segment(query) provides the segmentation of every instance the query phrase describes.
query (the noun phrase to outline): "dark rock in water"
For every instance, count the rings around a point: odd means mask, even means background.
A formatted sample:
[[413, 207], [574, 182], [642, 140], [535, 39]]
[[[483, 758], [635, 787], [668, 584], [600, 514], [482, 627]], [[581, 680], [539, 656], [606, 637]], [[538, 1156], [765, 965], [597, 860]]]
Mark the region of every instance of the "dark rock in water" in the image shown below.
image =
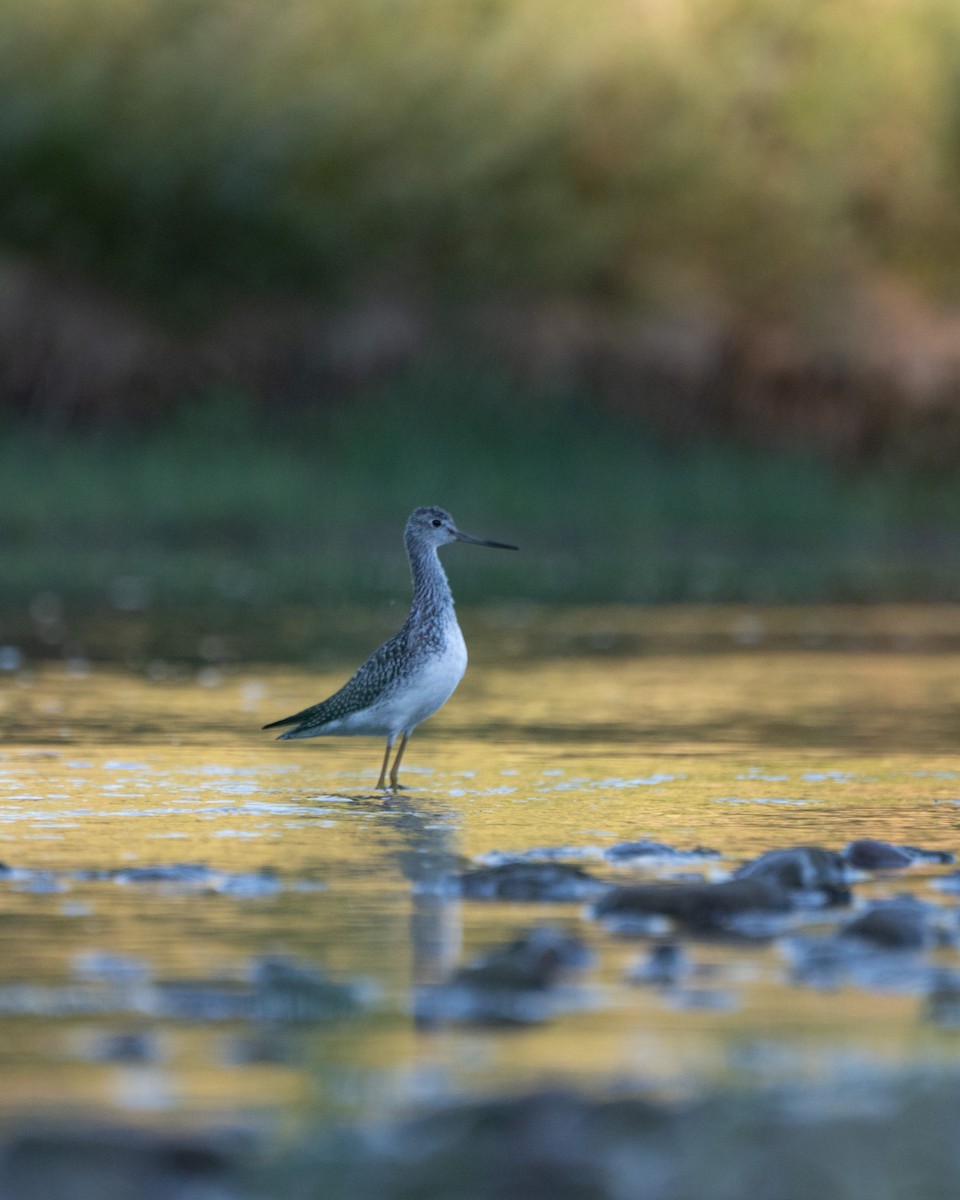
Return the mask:
[[741, 1005], [740, 997], [734, 992], [716, 988], [700, 988], [681, 987], [667, 990], [665, 998], [669, 1008], [691, 1011], [732, 1011]]
[[154, 982], [148, 978], [126, 977], [92, 977], [64, 986], [21, 983], [0, 984], [0, 1015], [71, 1016], [129, 1013], [140, 1017], [205, 1022], [246, 1020], [281, 1023], [304, 1023], [328, 1020], [353, 1013], [365, 1005], [367, 989], [361, 984], [331, 980], [313, 967], [281, 960], [254, 960], [247, 982], [235, 978], [183, 979]]
[[67, 887], [54, 873], [46, 871], [33, 871], [29, 876], [19, 883], [14, 882], [14, 887], [19, 891], [38, 893], [57, 893], [66, 891]]
[[22, 1130], [7, 1140], [0, 1156], [0, 1194], [6, 1200], [134, 1200], [139, 1196], [145, 1200], [237, 1200], [248, 1193], [244, 1179], [254, 1164], [256, 1144], [248, 1130], [238, 1130], [232, 1135], [147, 1132], [135, 1129], [55, 1128], [39, 1126], [33, 1130]]
[[934, 970], [923, 951], [949, 942], [948, 932], [942, 926], [945, 916], [944, 910], [908, 896], [899, 896], [889, 900], [878, 901], [832, 936], [791, 938], [784, 947], [792, 966], [792, 981], [810, 986], [833, 989], [846, 984], [853, 984], [870, 990], [912, 994], [927, 993]]
[[118, 955], [100, 951], [84, 951], [75, 957], [72, 964], [74, 975], [80, 980], [104, 982], [119, 987], [144, 983], [151, 978], [151, 967], [145, 960], [131, 956]]
[[843, 940], [835, 936], [801, 936], [788, 939], [783, 946], [785, 955], [790, 965], [790, 983], [811, 987], [834, 990], [846, 982], [858, 947], [856, 942]]
[[258, 1031], [254, 1036], [227, 1037], [219, 1045], [219, 1059], [227, 1066], [245, 1066], [257, 1064], [297, 1064], [297, 1054], [295, 1045], [286, 1037], [273, 1032]]
[[121, 885], [161, 885], [176, 889], [207, 891], [244, 896], [258, 896], [272, 894], [281, 890], [282, 884], [272, 872], [264, 872], [237, 874], [215, 870], [201, 864], [179, 863], [175, 864], [125, 868], [107, 873], [106, 877]]
[[865, 838], [854, 841], [847, 845], [842, 853], [844, 858], [851, 866], [865, 870], [906, 868], [914, 862], [914, 857], [907, 852], [906, 848], [874, 839]]
[[140, 884], [171, 883], [190, 887], [205, 886], [213, 873], [209, 868], [201, 864], [183, 863], [174, 864], [124, 868], [108, 873], [106, 877], [119, 884]]
[[635, 966], [628, 975], [629, 982], [637, 984], [661, 987], [672, 987], [691, 972], [692, 968], [681, 946], [673, 942], [663, 942], [652, 947], [647, 957]]
[[66, 891], [67, 887], [62, 878], [52, 871], [33, 868], [16, 868], [4, 866], [0, 869], [0, 881], [10, 884], [13, 890], [25, 893], [57, 893]]
[[332, 980], [311, 964], [277, 956], [267, 956], [252, 960], [248, 975], [252, 994], [253, 1014], [257, 1019], [290, 1022], [325, 1020], [354, 1011], [359, 1005], [360, 998], [357, 986]]
[[[116, 869], [82, 869], [63, 874], [28, 868], [0, 868], [0, 881], [9, 883], [20, 891], [45, 892], [62, 892], [70, 883], [113, 882], [122, 885], [158, 886], [167, 891], [206, 892], [253, 898], [273, 895], [283, 890], [285, 884], [270, 870], [245, 873], [233, 873], [194, 863], [176, 863], [139, 867], [127, 867]], [[312, 880], [285, 885], [298, 890], [316, 890], [321, 886]]]
[[533, 928], [521, 937], [474, 960], [455, 974], [454, 981], [483, 987], [532, 988], [540, 989], [551, 985], [562, 971], [577, 969], [587, 964], [590, 957], [589, 950], [580, 938], [549, 926]]
[[667, 844], [656, 842], [649, 839], [641, 839], [633, 841], [621, 842], [607, 848], [604, 852], [604, 857], [612, 861], [617, 861], [630, 858], [655, 857], [668, 857], [676, 855], [677, 851]]
[[931, 850], [907, 845], [902, 848], [912, 855], [915, 861], [936, 864], [953, 864], [956, 860], [956, 856], [952, 852], [939, 850]]
[[[394, 1171], [381, 1171], [378, 1176], [387, 1182], [387, 1200], [415, 1197], [470, 1200], [613, 1200], [617, 1196], [648, 1200], [663, 1200], [683, 1194], [672, 1187], [677, 1177], [673, 1163], [665, 1164], [661, 1150], [659, 1174], [653, 1149], [658, 1143], [673, 1150], [674, 1124], [669, 1113], [647, 1101], [630, 1098], [595, 1104], [570, 1092], [554, 1091], [519, 1097], [496, 1097], [445, 1105], [444, 1109], [402, 1123], [382, 1146], [395, 1166]], [[397, 1168], [404, 1174], [401, 1185], [394, 1185]], [[355, 1200], [374, 1200], [373, 1190]], [[336, 1200], [354, 1190], [349, 1184]]]
[[556, 846], [531, 847], [525, 850], [512, 852], [492, 851], [481, 856], [476, 860], [485, 866], [497, 866], [520, 863], [536, 863], [571, 862], [577, 860], [598, 860], [602, 858], [601, 850], [595, 846], [579, 846], [562, 845]]
[[283, 887], [282, 883], [271, 871], [235, 874], [218, 873], [219, 878], [213, 879], [209, 885], [209, 890], [222, 894], [248, 898], [253, 898], [272, 895], [281, 891]]
[[[356, 985], [332, 980], [312, 964], [278, 956], [267, 956], [251, 960], [247, 972], [246, 987], [239, 989], [228, 984], [187, 983], [179, 995], [180, 1004], [189, 999], [192, 986], [194, 1000], [214, 1006], [222, 1005], [226, 1014], [232, 1006], [238, 1014], [255, 1020], [298, 1023], [325, 1020], [352, 1012], [360, 1006], [360, 990]], [[175, 994], [176, 985], [167, 984], [167, 996]]]
[[863, 938], [841, 934], [825, 937], [798, 937], [789, 939], [783, 947], [791, 964], [791, 982], [801, 985], [830, 990], [852, 985], [866, 990], [896, 994], [920, 995], [928, 993], [933, 970], [919, 947], [879, 945]]
[[756, 1091], [742, 1088], [670, 1105], [630, 1096], [592, 1098], [561, 1091], [450, 1102], [378, 1130], [378, 1139], [345, 1153], [342, 1137], [328, 1147], [313, 1137], [313, 1161], [300, 1173], [314, 1185], [302, 1194], [325, 1200], [766, 1200], [953, 1200], [960, 1192], [956, 1131], [960, 1112], [955, 1074], [925, 1082], [852, 1084], [839, 1070], [827, 1084]]
[[552, 927], [537, 927], [514, 941], [478, 957], [456, 971], [448, 983], [422, 988], [416, 997], [415, 1016], [421, 1027], [457, 1022], [499, 1026], [536, 1024], [548, 1018], [554, 1008], [547, 994], [563, 975], [586, 965], [591, 955], [581, 939]]
[[948, 864], [955, 861], [955, 855], [945, 851], [933, 851], [905, 845], [898, 845], [870, 838], [863, 838], [851, 842], [842, 852], [843, 857], [848, 864], [861, 870], [884, 870], [905, 868], [919, 862]]
[[851, 899], [845, 861], [839, 854], [818, 847], [800, 846], [766, 852], [735, 871], [734, 879], [766, 881], [789, 893], [797, 904], [817, 904], [840, 905], [849, 903]]
[[953, 971], [945, 970], [935, 974], [929, 991], [924, 1015], [925, 1019], [943, 1028], [954, 1030], [960, 1028], [960, 975]]
[[141, 1032], [128, 1032], [126, 1033], [105, 1033], [94, 1039], [90, 1047], [89, 1057], [94, 1061], [121, 1063], [146, 1063], [158, 1061], [161, 1056], [158, 1042], [155, 1036]]
[[414, 995], [413, 1017], [416, 1028], [423, 1030], [436, 1029], [454, 1025], [464, 1025], [498, 1029], [523, 1028], [542, 1024], [549, 1020], [554, 1010], [548, 993], [534, 990], [473, 988], [462, 984], [449, 983], [421, 987]]
[[699, 846], [689, 850], [681, 850], [666, 844], [645, 839], [634, 841], [621, 842], [607, 848], [604, 852], [604, 857], [613, 862], [619, 862], [647, 858], [659, 858], [685, 862], [689, 862], [705, 859], [712, 859], [720, 857], [719, 851]]
[[334, 1129], [319, 1123], [273, 1147], [246, 1127], [204, 1134], [39, 1125], [6, 1130], [0, 1144], [0, 1195], [6, 1200], [322, 1200], [719, 1200], [951, 1200], [960, 1194], [960, 1165], [956, 1138], [960, 1109], [956, 1073], [943, 1071], [922, 1080], [860, 1079], [855, 1087], [840, 1071], [826, 1083], [773, 1089], [730, 1089], [671, 1104], [623, 1093], [593, 1097], [562, 1089], [456, 1100], [448, 1096], [408, 1117], [379, 1121], [374, 1132], [360, 1124]]
[[790, 967], [790, 983], [832, 991], [852, 983], [872, 991], [918, 991], [916, 968], [905, 968], [902, 955], [890, 953], [858, 938], [835, 935], [828, 937], [790, 937], [784, 947]]
[[480, 857], [479, 861], [485, 866], [497, 866], [530, 863], [565, 863], [588, 860], [604, 860], [616, 863], [638, 860], [663, 860], [674, 863], [692, 863], [721, 857], [719, 851], [699, 846], [688, 850], [681, 849], [649, 839], [639, 839], [617, 843], [602, 850], [597, 845], [577, 846], [566, 845], [538, 847], [512, 852], [490, 852]]
[[507, 863], [498, 866], [484, 867], [464, 872], [457, 879], [459, 894], [465, 898], [517, 901], [570, 902], [594, 898], [606, 891], [609, 886], [578, 867], [560, 863]]
[[878, 902], [869, 908], [865, 913], [849, 923], [841, 931], [841, 936], [860, 938], [877, 946], [892, 950], [906, 950], [921, 949], [936, 944], [938, 939], [936, 928], [931, 919], [934, 914], [933, 907], [906, 896]]
[[167, 981], [156, 984], [151, 993], [150, 1011], [156, 1016], [180, 1020], [205, 1021], [251, 1020], [282, 1023], [301, 1023], [328, 1020], [354, 1011], [359, 1005], [359, 998], [352, 986], [327, 980], [318, 973], [314, 976], [305, 973], [292, 976], [275, 975], [253, 981], [250, 987], [241, 987], [228, 982], [195, 980]]
[[737, 879], [714, 884], [653, 884], [613, 889], [594, 905], [594, 915], [605, 921], [611, 921], [628, 931], [632, 917], [656, 915], [671, 918], [692, 932], [704, 934], [730, 932], [735, 929], [737, 918], [749, 913], [780, 914], [790, 912], [792, 905], [789, 894], [774, 882], [763, 878], [755, 879]]
[[151, 990], [146, 1008], [152, 1017], [195, 1022], [214, 1022], [252, 1019], [255, 1015], [252, 995], [245, 990], [231, 984], [218, 981], [190, 980], [159, 981]]

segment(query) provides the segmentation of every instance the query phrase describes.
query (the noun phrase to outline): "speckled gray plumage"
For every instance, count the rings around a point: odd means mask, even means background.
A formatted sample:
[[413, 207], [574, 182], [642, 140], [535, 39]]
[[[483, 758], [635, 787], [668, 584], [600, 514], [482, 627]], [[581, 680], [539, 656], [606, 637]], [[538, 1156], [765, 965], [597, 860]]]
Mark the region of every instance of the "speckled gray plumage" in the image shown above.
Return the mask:
[[456, 628], [453, 597], [435, 547], [425, 545], [417, 536], [413, 518], [451, 520], [443, 509], [423, 508], [415, 511], [405, 530], [405, 544], [409, 556], [413, 586], [413, 598], [410, 612], [402, 628], [375, 651], [358, 669], [342, 688], [325, 700], [264, 727], [271, 728], [289, 725], [294, 727], [280, 735], [281, 739], [309, 737], [323, 732], [325, 726], [362, 711], [400, 690], [415, 677], [420, 666], [444, 651], [449, 634]]

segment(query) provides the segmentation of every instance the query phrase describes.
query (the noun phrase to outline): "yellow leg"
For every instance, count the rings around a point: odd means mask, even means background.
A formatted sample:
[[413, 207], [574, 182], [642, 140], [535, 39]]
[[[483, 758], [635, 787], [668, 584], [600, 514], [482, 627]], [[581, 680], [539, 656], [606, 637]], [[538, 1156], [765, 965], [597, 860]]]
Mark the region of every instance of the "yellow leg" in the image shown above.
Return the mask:
[[387, 767], [394, 739], [392, 737], [387, 739], [385, 752], [378, 781], [376, 785], [376, 790], [386, 790], [386, 777]]
[[408, 740], [408, 735], [404, 732], [400, 744], [390, 775], [391, 788], [399, 788], [398, 777], [399, 766]]

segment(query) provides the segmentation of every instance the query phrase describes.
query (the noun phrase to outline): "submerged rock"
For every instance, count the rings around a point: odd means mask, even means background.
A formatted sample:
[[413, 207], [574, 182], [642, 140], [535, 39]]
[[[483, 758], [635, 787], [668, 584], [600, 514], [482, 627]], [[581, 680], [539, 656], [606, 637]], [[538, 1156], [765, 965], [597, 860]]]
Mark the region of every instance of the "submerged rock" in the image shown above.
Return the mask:
[[152, 974], [150, 966], [144, 959], [101, 951], [92, 950], [79, 952], [72, 961], [72, 967], [75, 977], [84, 981], [97, 981], [117, 985], [141, 984], [149, 980]]
[[251, 1195], [246, 1180], [255, 1162], [257, 1141], [248, 1128], [227, 1132], [180, 1133], [127, 1128], [60, 1127], [35, 1122], [35, 1128], [9, 1131], [0, 1150], [0, 1194], [7, 1200], [173, 1200], [237, 1200]]
[[845, 861], [840, 854], [818, 847], [801, 846], [769, 851], [742, 866], [733, 876], [738, 880], [767, 881], [790, 895], [794, 902], [800, 905], [841, 905], [849, 903], [851, 898]]
[[945, 971], [936, 973], [928, 994], [924, 1014], [925, 1019], [945, 1029], [955, 1030], [960, 1028], [960, 976], [954, 971]]
[[562, 845], [535, 847], [520, 851], [507, 852], [501, 851], [492, 851], [478, 857], [477, 861], [486, 866], [500, 866], [521, 863], [549, 863], [591, 860], [602, 860], [603, 854], [598, 846], [568, 846]]
[[476, 986], [506, 988], [544, 988], [553, 984], [561, 973], [586, 966], [590, 959], [590, 952], [581, 938], [551, 926], [540, 926], [529, 931], [517, 939], [479, 957], [459, 970], [454, 977], [456, 982], [467, 982]]
[[0, 1142], [0, 1194], [6, 1200], [363, 1200], [659, 1200], [915, 1200], [949, 1200], [960, 1193], [956, 1131], [960, 1117], [960, 1092], [954, 1072], [918, 1080], [845, 1069], [841, 1063], [825, 1083], [772, 1089], [727, 1089], [669, 1104], [636, 1094], [586, 1096], [569, 1089], [455, 1099], [448, 1095], [409, 1116], [336, 1128], [318, 1123], [273, 1145], [251, 1133], [251, 1122], [216, 1132], [148, 1132], [132, 1126], [106, 1129], [35, 1122], [6, 1130]]
[[943, 924], [946, 913], [936, 906], [919, 901], [909, 896], [900, 896], [889, 900], [878, 901], [836, 933], [822, 937], [806, 936], [789, 939], [783, 947], [792, 967], [791, 980], [807, 986], [832, 989], [851, 984], [870, 990], [905, 993], [926, 993], [937, 971], [923, 952], [948, 942], [951, 936]]
[[153, 1063], [161, 1060], [160, 1042], [156, 1035], [148, 1032], [103, 1032], [90, 1039], [85, 1056], [94, 1061], [120, 1063]]
[[[651, 884], [613, 889], [594, 904], [593, 915], [623, 932], [633, 932], [635, 919], [656, 916], [670, 918], [692, 933], [705, 934], [740, 932], [738, 919], [750, 914], [786, 914], [793, 908], [789, 894], [774, 881], [760, 879], [738, 879], [717, 883]], [[645, 932], [642, 921], [638, 931]]]
[[297, 1023], [328, 1020], [355, 1012], [365, 1005], [367, 998], [363, 984], [332, 980], [312, 965], [288, 959], [268, 958], [252, 960], [245, 979], [227, 978], [151, 980], [148, 973], [82, 974], [80, 982], [60, 986], [23, 983], [0, 983], [0, 1016], [21, 1015], [52, 1017], [130, 1013], [151, 1018], [207, 1022], [242, 1020]]
[[171, 883], [186, 887], [204, 887], [209, 884], [215, 873], [202, 864], [188, 863], [173, 863], [175, 864], [124, 868], [106, 873], [105, 877], [119, 884], [162, 884]]
[[213, 1020], [247, 1019], [270, 1022], [291, 1023], [322, 1021], [349, 1014], [362, 1006], [361, 990], [358, 985], [332, 980], [312, 964], [275, 956], [253, 959], [248, 967], [246, 986], [216, 981], [170, 981], [157, 984], [155, 990], [157, 1015], [188, 1019]]
[[790, 977], [791, 983], [827, 990], [853, 985], [869, 991], [905, 994], [925, 994], [930, 986], [932, 969], [917, 948], [880, 946], [866, 939], [838, 934], [824, 937], [797, 937], [786, 940], [784, 951], [791, 965]]
[[843, 927], [841, 936], [858, 938], [880, 947], [892, 950], [919, 949], [935, 945], [942, 940], [936, 923], [937, 911], [934, 906], [920, 902], [909, 896], [901, 896], [875, 903], [863, 914]]
[[332, 979], [323, 971], [312, 964], [280, 956], [265, 956], [251, 960], [248, 970], [248, 978], [254, 998], [257, 1019], [293, 1022], [324, 1020], [348, 1014], [361, 1007], [364, 988], [356, 983], [347, 983]]
[[955, 861], [955, 856], [949, 852], [929, 850], [907, 845], [898, 845], [870, 838], [862, 838], [849, 843], [842, 852], [842, 856], [849, 865], [862, 870], [879, 870], [902, 869], [920, 862], [947, 864]]
[[603, 852], [604, 858], [612, 862], [624, 862], [640, 859], [662, 859], [684, 863], [719, 858], [719, 851], [699, 846], [689, 850], [682, 850], [672, 846], [647, 839], [622, 842], [609, 847]]
[[498, 866], [527, 863], [566, 863], [589, 860], [617, 863], [628, 863], [634, 861], [663, 861], [671, 863], [692, 863], [721, 857], [719, 851], [700, 846], [684, 850], [648, 838], [621, 842], [602, 849], [597, 845], [575, 846], [569, 845], [536, 847], [521, 851], [509, 852], [492, 851], [482, 856], [479, 860], [485, 866]]
[[732, 1090], [670, 1105], [633, 1095], [594, 1098], [563, 1090], [450, 1102], [384, 1128], [347, 1156], [342, 1138], [325, 1146], [313, 1139], [314, 1159], [302, 1173], [325, 1200], [410, 1200], [411, 1196], [463, 1200], [730, 1200], [946, 1200], [960, 1193], [960, 1164], [956, 1150], [956, 1130], [960, 1109], [954, 1076], [921, 1089], [906, 1082], [850, 1080], [840, 1068], [828, 1083], [790, 1089]]
[[469, 870], [456, 877], [456, 891], [465, 898], [516, 901], [569, 902], [592, 899], [606, 891], [610, 886], [580, 868], [562, 863], [519, 863], [515, 862]]
[[10, 883], [17, 890], [35, 892], [63, 892], [71, 883], [115, 883], [120, 885], [156, 886], [168, 891], [205, 892], [254, 898], [276, 894], [286, 886], [296, 890], [316, 890], [323, 886], [311, 881], [300, 881], [286, 884], [269, 869], [246, 873], [233, 873], [194, 863], [176, 863], [136, 867], [83, 869], [61, 873], [31, 868], [9, 867], [0, 868], [0, 882]]
[[204, 891], [245, 896], [259, 896], [273, 894], [282, 890], [282, 882], [270, 871], [234, 874], [213, 869], [201, 864], [179, 863], [175, 864], [125, 868], [107, 873], [109, 878], [120, 885], [159, 885], [176, 889]]
[[682, 947], [674, 942], [664, 942], [651, 947], [647, 956], [634, 966], [628, 974], [627, 978], [630, 983], [660, 987], [673, 987], [694, 970]]
[[43, 869], [18, 867], [13, 867], [6, 864], [0, 864], [0, 881], [11, 885], [14, 890], [22, 892], [45, 893], [53, 893], [65, 891], [66, 887], [63, 877], [58, 876], [55, 872]]
[[265, 1064], [296, 1065], [298, 1056], [295, 1043], [285, 1034], [272, 1029], [260, 1030], [249, 1036], [227, 1036], [218, 1045], [218, 1059], [225, 1065], [234, 1067]]
[[549, 991], [563, 976], [586, 965], [591, 955], [582, 940], [561, 930], [549, 926], [534, 928], [514, 941], [481, 955], [456, 971], [447, 983], [421, 988], [415, 999], [415, 1018], [422, 1027], [452, 1023], [468, 1023], [499, 1026], [536, 1024], [546, 1020], [553, 1012], [555, 1005]]

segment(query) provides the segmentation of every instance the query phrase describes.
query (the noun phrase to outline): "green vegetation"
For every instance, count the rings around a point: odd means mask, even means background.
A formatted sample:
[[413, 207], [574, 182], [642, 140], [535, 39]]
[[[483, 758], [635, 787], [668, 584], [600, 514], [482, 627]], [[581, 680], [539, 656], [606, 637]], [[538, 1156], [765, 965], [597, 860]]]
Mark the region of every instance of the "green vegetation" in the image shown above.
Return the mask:
[[[403, 592], [399, 523], [413, 503], [445, 503], [467, 525], [524, 543], [522, 561], [458, 554], [457, 591], [465, 602], [527, 596], [549, 601], [852, 600], [955, 597], [960, 589], [960, 482], [886, 465], [891, 443], [919, 462], [957, 461], [952, 325], [923, 327], [936, 305], [956, 300], [960, 267], [960, 7], [952, 0], [888, 0], [879, 16], [869, 0], [348, 0], [240, 4], [230, 0], [16, 0], [0, 6], [0, 524], [4, 627], [41, 592], [78, 606], [207, 604], [268, 612], [285, 603], [385, 602]], [[842, 340], [854, 297], [886, 289], [918, 318], [913, 355], [892, 382]], [[758, 445], [806, 444], [874, 464], [857, 470], [699, 436], [717, 428]], [[386, 297], [415, 331], [392, 340], [363, 309]], [[659, 350], [643, 358], [643, 315], [665, 319]], [[467, 344], [477, 361], [511, 361], [513, 382], [464, 361]], [[912, 410], [902, 404], [903, 378], [933, 380]], [[675, 407], [677, 439], [667, 441], [636, 415], [648, 413], [667, 429]], [[428, 365], [445, 351], [457, 367]]]
[[757, 452], [715, 442], [672, 444], [572, 397], [522, 394], [488, 371], [439, 368], [417, 372], [328, 413], [274, 419], [234, 397], [214, 398], [147, 432], [80, 436], [57, 442], [16, 426], [0, 442], [0, 590], [6, 629], [40, 592], [51, 592], [79, 608], [202, 605], [274, 614], [285, 604], [374, 604], [403, 598], [407, 575], [399, 531], [409, 509], [420, 502], [445, 504], [468, 530], [521, 543], [522, 557], [452, 549], [448, 557], [462, 603], [531, 598], [547, 602], [803, 601], [949, 598], [960, 591], [960, 481], [882, 469], [844, 472], [817, 459]]
[[955, 297], [960, 259], [960, 10], [953, 0], [889, 0], [879, 14], [869, 0], [611, 0], [457, 0], [289, 0], [239, 6], [231, 0], [8, 0], [0, 10], [0, 237], [7, 246], [82, 272], [172, 312], [194, 314], [235, 295], [275, 290], [333, 297], [383, 277], [458, 293], [518, 288], [523, 295], [573, 294], [664, 309], [719, 306], [734, 313], [787, 314], [830, 330], [845, 289], [874, 269], [906, 274], [926, 288]]

